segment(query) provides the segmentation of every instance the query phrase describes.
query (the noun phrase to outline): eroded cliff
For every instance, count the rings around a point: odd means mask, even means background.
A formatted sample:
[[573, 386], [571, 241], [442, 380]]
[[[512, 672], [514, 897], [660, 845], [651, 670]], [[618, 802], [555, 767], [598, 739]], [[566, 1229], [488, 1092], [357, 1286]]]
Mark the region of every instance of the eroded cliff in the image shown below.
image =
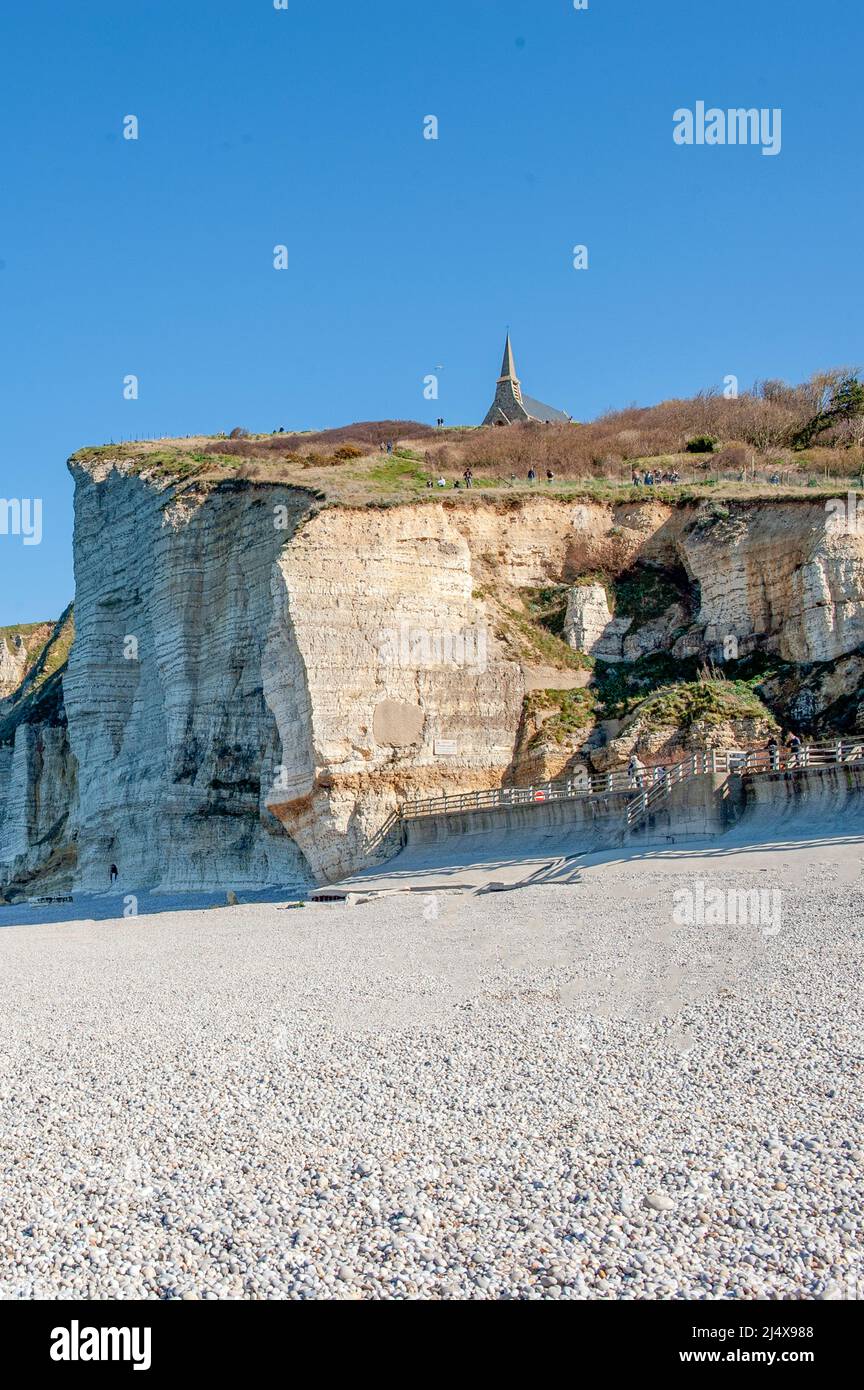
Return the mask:
[[[65, 880], [81, 888], [104, 888], [112, 862], [127, 889], [293, 885], [332, 877], [387, 853], [395, 810], [404, 799], [552, 774], [580, 761], [603, 767], [636, 746], [667, 756], [685, 734], [656, 720], [689, 718], [686, 738], [763, 739], [775, 713], [806, 728], [856, 727], [864, 625], [864, 537], [832, 524], [823, 500], [743, 503], [581, 502], [541, 495], [436, 497], [394, 506], [330, 506], [301, 486], [226, 479], [186, 481], [139, 473], [106, 456], [71, 464], [75, 478], [76, 637], [67, 668], [56, 675], [52, 705], [0, 733], [0, 839], [7, 888]], [[718, 699], [648, 699], [656, 690], [698, 679], [732, 676]]]

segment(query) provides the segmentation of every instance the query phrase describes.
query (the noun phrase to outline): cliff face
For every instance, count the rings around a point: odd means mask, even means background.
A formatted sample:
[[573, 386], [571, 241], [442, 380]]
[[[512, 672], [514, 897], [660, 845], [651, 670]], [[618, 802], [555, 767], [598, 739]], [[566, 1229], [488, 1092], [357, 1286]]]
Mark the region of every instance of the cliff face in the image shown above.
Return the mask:
[[705, 643], [720, 642], [730, 633], [751, 649], [759, 642], [791, 663], [828, 662], [850, 653], [864, 641], [864, 534], [834, 528], [834, 513], [826, 511], [824, 503], [759, 504], [743, 511], [720, 506], [706, 509], [684, 533], [679, 548], [688, 572], [700, 585], [701, 606], [697, 621]]
[[68, 728], [63, 699], [62, 674], [74, 632], [71, 605], [56, 623], [32, 625], [22, 642], [14, 644], [26, 652], [17, 686], [12, 686], [0, 704], [0, 885], [13, 880], [24, 888], [31, 884], [43, 893], [67, 893], [72, 883], [75, 860], [75, 830], [71, 814], [76, 801], [77, 766], [69, 748]]
[[109, 467], [94, 471], [76, 470], [75, 553], [77, 633], [64, 683], [70, 747], [80, 769], [77, 811], [78, 883], [83, 888], [105, 887], [110, 864], [117, 863], [121, 885], [188, 888], [293, 883], [309, 876], [303, 856], [265, 806], [265, 792], [283, 752], [274, 720], [262, 693], [261, 656], [271, 616], [271, 579], [275, 558], [306, 507], [298, 492], [227, 483], [167, 492]]
[[[639, 566], [674, 577], [677, 589], [654, 610], [630, 606], [623, 665], [658, 649], [666, 659], [723, 659], [723, 643], [734, 637], [742, 656], [762, 650], [790, 666], [773, 678], [779, 703], [803, 697], [812, 716], [854, 704], [864, 639], [864, 538], [830, 529], [822, 503], [664, 505], [655, 500], [617, 505], [558, 501], [553, 496], [440, 499], [385, 508], [322, 508], [302, 489], [256, 482], [164, 482], [108, 460], [75, 466], [76, 638], [68, 664], [24, 720], [0, 725], [0, 848], [4, 882], [105, 888], [110, 864], [118, 864], [121, 888], [255, 887], [327, 879], [385, 853], [394, 811], [403, 799], [518, 780], [528, 690], [583, 687], [590, 677], [564, 639], [539, 635], [525, 618], [525, 596], [556, 589], [571, 616], [584, 608], [572, 591]], [[578, 693], [571, 700], [570, 753], [591, 733], [599, 764], [614, 754], [619, 729], [581, 723], [591, 699]]]
[[76, 799], [77, 766], [69, 748], [67, 727], [60, 699], [45, 705], [17, 727], [13, 743], [0, 744], [0, 862], [3, 882], [11, 880], [26, 888], [31, 885], [43, 894], [68, 892], [74, 879], [75, 833], [71, 815]]
[[502, 654], [491, 630], [485, 603], [474, 592], [471, 539], [458, 526], [458, 513], [437, 505], [378, 511], [323, 511], [283, 550], [274, 575], [274, 614], [265, 663], [265, 695], [275, 714], [286, 756], [284, 782], [272, 792], [271, 805], [318, 871], [328, 877], [360, 862], [373, 851], [399, 799], [451, 788], [497, 784], [511, 760], [524, 691], [521, 668]]

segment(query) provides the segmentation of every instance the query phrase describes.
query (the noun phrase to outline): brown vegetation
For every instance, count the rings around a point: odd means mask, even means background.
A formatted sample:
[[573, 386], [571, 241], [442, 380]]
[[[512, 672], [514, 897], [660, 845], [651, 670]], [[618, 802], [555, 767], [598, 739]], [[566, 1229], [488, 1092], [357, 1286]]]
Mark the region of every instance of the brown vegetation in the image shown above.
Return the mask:
[[762, 495], [781, 485], [786, 492], [859, 480], [864, 472], [864, 387], [847, 368], [820, 373], [798, 387], [767, 380], [731, 399], [712, 390], [646, 407], [607, 412], [590, 423], [551, 425], [533, 423], [505, 427], [437, 429], [411, 420], [365, 421], [317, 432], [250, 435], [239, 429], [226, 436], [130, 442], [80, 450], [74, 459], [86, 463], [120, 458], [167, 481], [233, 475], [252, 480], [294, 482], [331, 500], [348, 503], [395, 502], [426, 493], [427, 484], [442, 475], [454, 486], [470, 466], [475, 490], [525, 488], [528, 470], [534, 468], [538, 486], [548, 488], [547, 473], [554, 474], [554, 490], [619, 491], [650, 470], [667, 489], [672, 472], [686, 491], [722, 488], [731, 494]]
[[[777, 474], [786, 482], [791, 475], [811, 474], [816, 478], [859, 475], [864, 463], [864, 417], [842, 420], [820, 433], [818, 446], [799, 451], [793, 447], [809, 423], [824, 410], [847, 371], [840, 369], [815, 376], [811, 381], [795, 387], [772, 381], [761, 382], [733, 399], [709, 390], [689, 399], [673, 399], [652, 407], [634, 407], [606, 413], [588, 424], [551, 426], [536, 424], [473, 432], [460, 438], [459, 458], [479, 471], [523, 476], [532, 465], [542, 479], [549, 469], [559, 478], [618, 478], [628, 480], [634, 462], [649, 467], [652, 459], [674, 463], [687, 482], [705, 475], [742, 480]], [[716, 441], [716, 451], [689, 454], [687, 444], [704, 436]], [[442, 449], [445, 463], [451, 445]]]

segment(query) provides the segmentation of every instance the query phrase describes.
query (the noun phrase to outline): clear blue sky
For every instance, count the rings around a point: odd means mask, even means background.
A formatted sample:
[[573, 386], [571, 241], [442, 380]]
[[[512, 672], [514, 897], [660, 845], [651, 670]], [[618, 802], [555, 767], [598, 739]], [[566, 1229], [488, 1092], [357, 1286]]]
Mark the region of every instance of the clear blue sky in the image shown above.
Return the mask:
[[[0, 535], [0, 624], [56, 615], [71, 595], [71, 484], [63, 461], [80, 445], [159, 434], [324, 426], [386, 416], [476, 423], [488, 407], [508, 322], [525, 391], [585, 419], [610, 407], [691, 393], [726, 376], [802, 378], [821, 366], [861, 363], [861, 63], [864, 17], [848, 0], [656, 0], [592, 0], [581, 13], [562, 0], [291, 0], [283, 13], [268, 0], [52, 0], [4, 6], [0, 23], [2, 142], [0, 189], [1, 496], [44, 498], [42, 545]], [[675, 146], [672, 111], [702, 101], [720, 107], [782, 107], [782, 153], [771, 159], [756, 148]], [[423, 400], [422, 378], [442, 364], [440, 401]], [[571, 268], [575, 243], [589, 246], [589, 271]], [[125, 374], [139, 375], [140, 399], [123, 401]], [[289, 246], [289, 270], [272, 269], [274, 244]], [[121, 138], [126, 114], [140, 118], [138, 142]], [[421, 138], [427, 114], [440, 119], [438, 142]]]

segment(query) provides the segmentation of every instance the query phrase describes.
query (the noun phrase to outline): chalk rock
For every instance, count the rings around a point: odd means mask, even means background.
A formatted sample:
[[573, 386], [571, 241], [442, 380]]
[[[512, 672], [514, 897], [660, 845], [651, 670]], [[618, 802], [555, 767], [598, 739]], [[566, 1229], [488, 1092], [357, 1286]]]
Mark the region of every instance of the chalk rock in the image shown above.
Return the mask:
[[610, 609], [605, 588], [600, 582], [574, 586], [569, 592], [563, 630], [564, 638], [572, 648], [608, 662], [617, 662], [624, 659], [624, 637], [633, 622], [630, 617], [615, 619]]

